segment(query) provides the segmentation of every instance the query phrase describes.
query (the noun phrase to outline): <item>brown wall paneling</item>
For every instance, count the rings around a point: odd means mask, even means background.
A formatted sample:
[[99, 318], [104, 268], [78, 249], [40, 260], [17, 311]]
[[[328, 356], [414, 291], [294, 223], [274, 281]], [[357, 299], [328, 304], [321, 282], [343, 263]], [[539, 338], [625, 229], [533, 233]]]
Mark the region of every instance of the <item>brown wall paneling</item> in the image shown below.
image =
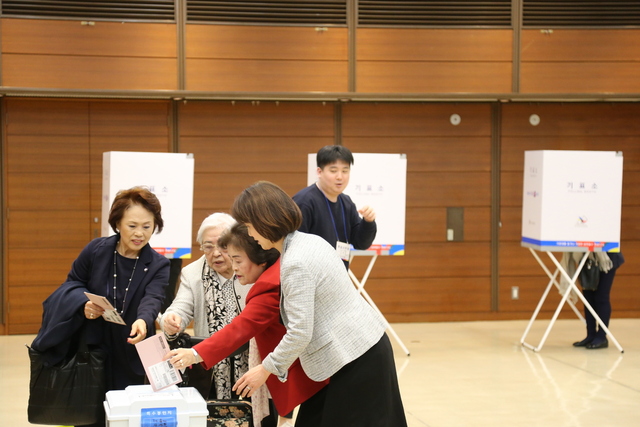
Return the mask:
[[195, 162], [194, 203], [194, 249], [196, 231], [206, 216], [217, 211], [229, 212], [234, 199], [243, 189], [259, 180], [269, 180], [281, 186], [291, 196], [307, 185], [307, 154], [315, 152], [324, 145], [334, 144], [334, 108], [332, 104], [313, 103], [237, 102], [189, 102], [179, 106], [180, 152], [194, 153]]
[[[78, 101], [24, 100], [10, 99], [6, 101], [7, 193], [8, 228], [7, 232], [8, 250], [7, 282], [8, 310], [8, 333], [35, 333], [41, 320], [41, 301], [64, 280], [72, 261], [89, 237], [89, 176], [88, 112], [87, 103]], [[43, 256], [43, 248], [47, 248], [47, 253]]]
[[512, 30], [496, 29], [401, 29], [359, 28], [357, 35], [357, 75], [356, 79], [358, 92], [427, 93], [456, 93], [460, 92], [483, 93], [511, 93], [512, 69]]
[[[389, 322], [440, 321], [449, 318], [466, 319], [484, 317], [490, 304], [490, 279], [486, 277], [475, 277], [468, 279], [436, 277], [427, 278], [405, 278], [401, 280], [402, 292], [398, 291], [398, 279], [371, 278], [366, 284], [367, 292]], [[442, 311], [442, 307], [449, 307], [447, 312]], [[452, 289], [460, 289], [457, 293], [451, 292]]]
[[[636, 224], [635, 213], [638, 209], [640, 178], [638, 171], [640, 154], [637, 138], [640, 133], [640, 125], [636, 119], [640, 111], [640, 105], [630, 103], [602, 104], [510, 104], [503, 106], [501, 168], [501, 217], [502, 227], [500, 235], [500, 309], [514, 313], [519, 310], [532, 313], [549, 280], [528, 250], [520, 246], [521, 231], [524, 152], [528, 150], [618, 150], [624, 153], [623, 197], [621, 237], [621, 246], [627, 260], [634, 260], [634, 254], [640, 250], [639, 228]], [[628, 279], [637, 275], [633, 261], [625, 264], [618, 272], [612, 296], [612, 301], [618, 300], [619, 312], [614, 308], [613, 317], [640, 314], [640, 300], [632, 299], [623, 302], [620, 295], [634, 295], [634, 291], [627, 288], [632, 281]], [[520, 286], [520, 300], [511, 300], [510, 286]], [[547, 302], [543, 308], [544, 315], [549, 317], [559, 300], [555, 303]], [[539, 115], [541, 120], [539, 126], [530, 126], [529, 116], [534, 113]], [[544, 252], [539, 254], [549, 269], [556, 270]], [[566, 306], [561, 315], [568, 317], [574, 316]]]
[[[447, 216], [446, 207], [414, 207], [406, 210], [405, 239], [406, 243], [422, 242], [426, 241], [431, 242], [446, 242], [446, 232]], [[487, 226], [490, 220], [490, 207], [465, 207], [464, 212], [464, 240], [470, 242], [475, 242], [480, 241], [485, 242], [490, 240], [490, 230]]]
[[520, 87], [522, 93], [640, 93], [640, 82], [637, 77], [640, 72], [640, 29], [567, 29], [537, 30], [522, 30], [521, 41], [521, 66]]
[[93, 25], [82, 25], [81, 21], [2, 19], [2, 73], [4, 86], [19, 87], [74, 89], [177, 90], [177, 41], [175, 24], [97, 22]]
[[347, 43], [348, 32], [346, 28], [328, 28], [324, 32], [312, 27], [290, 27], [203, 25], [188, 24], [186, 28], [186, 90], [215, 91], [302, 92], [309, 91], [342, 92], [348, 91], [348, 70]]
[[[8, 295], [10, 317], [7, 329], [7, 334], [33, 334], [37, 333], [41, 325], [42, 315], [42, 306], [40, 302], [45, 300], [51, 293], [53, 289], [51, 285], [44, 285], [42, 286], [34, 285], [28, 286], [13, 286], [9, 288]], [[60, 275], [62, 271], [55, 271], [51, 273], [56, 276]], [[63, 274], [65, 278], [68, 269]]]
[[[466, 138], [474, 137], [491, 137], [491, 124], [490, 119], [491, 109], [490, 104], [460, 103], [347, 103], [343, 107], [343, 138], [350, 138], [367, 137], [366, 144], [370, 142], [377, 148], [382, 149], [384, 144], [384, 139], [389, 138], [396, 143], [400, 141], [409, 148], [415, 148], [415, 145], [408, 145], [416, 140], [404, 138], [417, 137], [424, 138], [421, 143], [428, 144], [432, 141], [439, 141], [454, 138], [458, 138], [463, 145]], [[473, 170], [490, 170], [490, 166], [480, 161], [475, 163]], [[452, 125], [450, 120], [451, 114], [458, 114], [461, 119], [460, 124], [456, 126]], [[394, 146], [392, 151], [387, 147], [382, 152], [397, 152]], [[413, 169], [413, 162], [408, 159], [408, 169]], [[438, 170], [441, 166], [436, 165], [434, 170]], [[445, 154], [445, 158], [449, 158], [450, 154]]]
[[[610, 142], [612, 137], [621, 138], [629, 136], [636, 137], [640, 134], [640, 122], [637, 118], [640, 111], [640, 104], [636, 103], [511, 103], [503, 105], [502, 128], [502, 138], [515, 137], [551, 137], [558, 141], [565, 138], [578, 137], [584, 138], [601, 137], [608, 137]], [[531, 114], [538, 114], [540, 118], [540, 124], [536, 126], [530, 125], [529, 118]], [[613, 146], [608, 150], [618, 149]]]
[[[489, 248], [490, 192], [490, 107], [485, 104], [368, 104], [344, 104], [342, 126], [343, 144], [355, 152], [405, 153], [407, 157], [406, 255], [399, 257], [379, 257], [367, 283], [369, 293], [388, 318], [397, 321], [451, 320], [464, 318], [470, 312], [486, 315], [490, 313], [490, 255]], [[464, 207], [465, 237], [464, 242], [446, 242], [446, 207]], [[357, 258], [352, 266], [355, 274], [361, 278], [368, 263]], [[460, 125], [451, 125], [450, 116], [455, 113], [461, 116]]]
[[66, 101], [38, 99], [8, 98], [6, 106], [6, 132], [8, 136], [13, 135], [20, 136], [25, 135], [35, 135], [48, 137], [57, 135], [66, 136], [77, 136], [88, 137], [89, 130], [87, 102], [81, 101]]

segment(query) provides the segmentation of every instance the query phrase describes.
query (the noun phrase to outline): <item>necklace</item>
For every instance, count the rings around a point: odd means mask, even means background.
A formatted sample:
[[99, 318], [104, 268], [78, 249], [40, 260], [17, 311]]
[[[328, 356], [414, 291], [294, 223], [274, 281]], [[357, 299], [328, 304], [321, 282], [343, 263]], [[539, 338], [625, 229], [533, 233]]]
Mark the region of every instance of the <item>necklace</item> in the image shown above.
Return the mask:
[[[114, 273], [113, 275], [114, 279], [113, 284], [113, 292], [114, 308], [117, 312], [116, 298], [117, 290], [117, 268], [116, 264], [117, 256], [117, 250], [118, 249], [114, 250], [113, 269]], [[138, 255], [136, 258], [131, 276], [128, 281], [123, 299], [122, 308], [120, 312], [121, 316], [124, 312], [127, 294], [133, 278], [136, 268], [139, 257]]]

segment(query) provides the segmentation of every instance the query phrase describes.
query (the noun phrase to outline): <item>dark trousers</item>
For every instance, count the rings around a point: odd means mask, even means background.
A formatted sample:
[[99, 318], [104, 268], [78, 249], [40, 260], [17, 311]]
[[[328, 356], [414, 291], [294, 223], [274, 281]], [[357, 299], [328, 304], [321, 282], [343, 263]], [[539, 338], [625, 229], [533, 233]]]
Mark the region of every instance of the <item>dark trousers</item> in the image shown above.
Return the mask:
[[[610, 300], [610, 293], [617, 268], [612, 268], [608, 273], [601, 273], [597, 289], [594, 291], [583, 291], [584, 297], [591, 306], [602, 321], [608, 327], [612, 310]], [[605, 339], [606, 335], [605, 331], [597, 323], [595, 318], [585, 306], [585, 317], [587, 329], [587, 337], [597, 341], [601, 341]]]

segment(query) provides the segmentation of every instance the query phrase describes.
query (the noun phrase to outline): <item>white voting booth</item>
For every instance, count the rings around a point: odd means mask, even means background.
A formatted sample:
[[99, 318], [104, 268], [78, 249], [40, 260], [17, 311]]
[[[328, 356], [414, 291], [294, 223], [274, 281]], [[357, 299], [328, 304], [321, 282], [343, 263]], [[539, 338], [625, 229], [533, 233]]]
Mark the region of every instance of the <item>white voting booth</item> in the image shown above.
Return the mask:
[[[349, 184], [345, 192], [354, 202], [358, 208], [368, 205], [373, 207], [376, 213], [377, 233], [372, 245], [367, 250], [351, 250], [350, 260], [352, 264], [355, 258], [361, 256], [371, 256], [370, 261], [362, 278], [358, 279], [350, 269], [349, 275], [361, 294], [378, 312], [382, 314], [367, 292], [364, 287], [378, 256], [404, 256], [405, 240], [406, 183], [407, 158], [405, 154], [359, 153], [353, 153], [354, 159], [354, 164], [351, 168]], [[314, 184], [317, 180], [317, 172], [316, 153], [308, 154], [308, 185]], [[387, 321], [388, 329], [407, 355], [411, 354]]]
[[114, 152], [103, 152], [102, 233], [102, 237], [115, 234], [108, 223], [109, 212], [114, 198], [118, 191], [136, 186], [146, 186], [157, 196], [161, 204], [164, 227], [162, 233], [151, 236], [150, 245], [159, 253], [168, 258], [191, 258], [194, 159], [192, 154], [178, 153], [130, 152]]
[[[568, 297], [573, 290], [622, 353], [622, 348], [586, 300], [576, 283], [579, 273], [586, 261], [589, 251], [620, 252], [620, 235], [623, 159], [622, 152], [606, 151], [579, 151], [539, 150], [525, 152], [523, 194], [522, 229], [521, 246], [527, 247], [550, 279], [546, 288], [521, 339], [522, 345], [535, 351], [540, 351], [564, 304], [568, 302], [578, 317], [584, 320], [581, 314]], [[549, 292], [555, 285], [561, 292], [562, 298], [538, 346], [524, 342]], [[571, 278], [552, 252], [585, 252]], [[557, 269], [552, 274], [537, 253], [545, 251]], [[560, 285], [561, 276], [570, 284], [564, 290]]]

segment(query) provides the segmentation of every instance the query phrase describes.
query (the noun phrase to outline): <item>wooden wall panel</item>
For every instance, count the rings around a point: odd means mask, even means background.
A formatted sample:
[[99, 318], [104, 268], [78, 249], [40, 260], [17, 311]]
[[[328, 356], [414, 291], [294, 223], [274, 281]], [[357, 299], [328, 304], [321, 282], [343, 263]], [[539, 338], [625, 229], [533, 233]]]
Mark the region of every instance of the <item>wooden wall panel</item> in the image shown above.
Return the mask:
[[430, 29], [358, 28], [358, 61], [458, 61], [462, 59], [469, 61], [488, 61], [507, 62], [511, 60], [512, 54], [512, 31], [501, 29]]
[[186, 86], [187, 90], [208, 91], [239, 92], [344, 92], [348, 91], [347, 80], [347, 63], [335, 61], [309, 62], [274, 60], [270, 61], [246, 60], [193, 59], [186, 59]]
[[461, 92], [482, 93], [511, 93], [512, 83], [512, 30], [474, 29], [377, 29], [361, 28], [357, 34], [357, 92], [370, 93], [457, 93]]
[[636, 77], [640, 71], [640, 29], [570, 29], [536, 30], [522, 30], [521, 43], [521, 67], [520, 88], [522, 93], [635, 93], [640, 92], [640, 83]]
[[[637, 103], [622, 103], [513, 103], [504, 105], [502, 111], [502, 138], [514, 136], [536, 138], [544, 136], [551, 137], [553, 141], [563, 141], [569, 138], [576, 140], [582, 138], [587, 141], [595, 141], [596, 137], [609, 137], [608, 141], [612, 141], [612, 137], [624, 139], [629, 136], [636, 137], [640, 132], [640, 121], [637, 120], [639, 107]], [[530, 114], [537, 114], [540, 118], [540, 125], [532, 126], [529, 122]], [[617, 149], [612, 146], [609, 150]]]
[[252, 26], [249, 32], [246, 26], [200, 25], [191, 24], [186, 26], [186, 90], [234, 91], [299, 92], [310, 91], [343, 92], [348, 90], [347, 28], [329, 28], [325, 31], [318, 31], [312, 27], [268, 27]]
[[89, 172], [87, 141], [87, 135], [24, 135], [16, 134], [11, 136], [11, 143], [7, 148], [7, 156], [12, 160], [8, 165], [8, 173], [57, 173], [73, 171], [77, 173], [85, 173]]
[[186, 54], [188, 58], [254, 59], [275, 60], [342, 61], [347, 60], [347, 40], [348, 32], [346, 28], [332, 27], [320, 32], [314, 27], [243, 26], [225, 25], [203, 25], [189, 24], [186, 28]]
[[[57, 100], [13, 98], [8, 100], [5, 108], [6, 122], [6, 132], [8, 136], [14, 135], [19, 136], [35, 135], [47, 137], [60, 136], [77, 136], [88, 137], [89, 131], [88, 117], [89, 113], [87, 103], [82, 101], [63, 101]], [[12, 145], [6, 144], [10, 149]]]
[[80, 56], [143, 57], [169, 58], [176, 56], [176, 24], [152, 23], [117, 22], [96, 21], [93, 25], [84, 25], [79, 20], [61, 20], [17, 19], [3, 18], [1, 34], [3, 40], [2, 49], [3, 53], [26, 54], [39, 54]]
[[7, 334], [36, 334], [40, 328], [42, 319], [42, 305], [37, 302], [44, 301], [51, 293], [51, 286], [40, 286], [18, 287], [14, 286], [9, 288], [8, 297], [8, 310], [9, 314], [8, 318], [7, 329]]
[[175, 24], [96, 22], [92, 25], [82, 25], [80, 21], [12, 19], [2, 19], [2, 77], [4, 86], [17, 87], [73, 89], [168, 90], [177, 89], [177, 32]]
[[357, 92], [362, 93], [511, 93], [511, 79], [512, 67], [510, 63], [476, 62], [436, 62], [430, 63], [413, 61], [393, 63], [362, 62], [357, 65]]
[[206, 102], [190, 101], [180, 105], [180, 134], [185, 137], [202, 136], [218, 136], [301, 137], [334, 137], [334, 111], [332, 103], [278, 102]]
[[[352, 103], [343, 105], [343, 115], [342, 132], [344, 138], [367, 137], [374, 145], [381, 138], [396, 138], [391, 140], [396, 143], [402, 138], [415, 137], [427, 137], [462, 138], [482, 136], [487, 137], [491, 136], [491, 124], [490, 120], [491, 108], [489, 104], [441, 103]], [[456, 126], [452, 125], [450, 118], [452, 114], [458, 114], [461, 119], [460, 124]], [[483, 163], [479, 162], [474, 167], [475, 171]], [[412, 169], [412, 162], [408, 162], [408, 167]]]
[[409, 172], [407, 176], [407, 207], [421, 206], [436, 207], [434, 206], [463, 207], [472, 206], [477, 207], [488, 206], [490, 202], [490, 174], [474, 172], [430, 173], [419, 174]]
[[[415, 207], [407, 210], [406, 215], [406, 224], [405, 238], [406, 242], [430, 242], [445, 243], [447, 240], [447, 214], [446, 207]], [[464, 241], [469, 242], [485, 242], [490, 240], [490, 228], [486, 226], [490, 220], [490, 207], [465, 207], [464, 212]]]
[[394, 322], [401, 322], [417, 316], [422, 316], [427, 319], [434, 313], [441, 313], [444, 307], [451, 314], [469, 313], [480, 314], [488, 312], [490, 308], [490, 280], [486, 278], [475, 278], [468, 280], [435, 277], [427, 279], [417, 278], [407, 278], [402, 280], [402, 292], [398, 291], [397, 281], [393, 279], [372, 279], [367, 281], [365, 288], [380, 310], [386, 314], [387, 321]]
[[[491, 150], [486, 137], [466, 136], [462, 138], [458, 136], [430, 136], [426, 138], [422, 136], [350, 136], [345, 138], [345, 145], [352, 147], [363, 147], [359, 150], [374, 153], [411, 153], [411, 158], [408, 167], [413, 172], [454, 172], [462, 170], [490, 172], [490, 160]], [[435, 157], [433, 153], [439, 153]], [[462, 157], [460, 153], [466, 153]]]
[[[220, 136], [213, 139], [209, 137], [185, 137], [181, 143], [181, 150], [187, 153], [198, 152], [195, 162], [197, 170], [201, 172], [218, 173], [252, 173], [276, 170], [285, 173], [301, 173], [300, 164], [306, 164], [308, 154], [316, 151], [321, 147], [332, 144], [334, 140], [330, 137], [296, 137], [288, 136], [278, 137], [266, 136], [240, 137]], [[238, 147], [251, 147], [251, 152], [238, 157]], [[274, 148], [277, 147], [278, 156], [274, 156]], [[309, 151], [310, 147], [317, 148]]]
[[115, 58], [92, 56], [83, 57], [67, 56], [27, 55], [3, 54], [3, 85], [11, 87], [73, 89], [132, 90], [177, 90], [177, 79], [176, 60], [172, 59], [157, 58]]
[[640, 71], [640, 62], [613, 63], [567, 62], [557, 62], [533, 63], [523, 62], [521, 66], [521, 76], [520, 93], [542, 93], [583, 94], [593, 93], [604, 94], [636, 93], [640, 92], [640, 81], [636, 78]]
[[85, 209], [89, 207], [89, 183], [87, 174], [69, 172], [57, 174], [41, 173], [33, 173], [29, 174], [15, 173], [9, 174], [7, 178], [7, 206], [9, 212], [17, 210], [58, 210], [65, 211], [77, 209]]
[[[80, 249], [87, 243], [87, 230], [81, 224], [89, 224], [88, 211], [80, 209], [73, 211], [66, 210], [32, 211], [17, 210], [10, 215], [10, 226], [8, 238], [8, 245], [13, 249], [33, 248], [34, 245], [55, 250], [60, 247], [76, 247]], [[74, 223], [77, 227], [62, 227], [61, 224], [67, 224]]]
[[[5, 103], [7, 169], [6, 180], [7, 238], [8, 260], [7, 269], [8, 323], [7, 329], [9, 333], [35, 333], [41, 320], [42, 308], [40, 302], [66, 277], [73, 259], [84, 245], [89, 234], [88, 210], [89, 206], [89, 180], [88, 111], [86, 103], [75, 101], [30, 100], [8, 99]], [[47, 248], [47, 254], [43, 257], [43, 248]]]

